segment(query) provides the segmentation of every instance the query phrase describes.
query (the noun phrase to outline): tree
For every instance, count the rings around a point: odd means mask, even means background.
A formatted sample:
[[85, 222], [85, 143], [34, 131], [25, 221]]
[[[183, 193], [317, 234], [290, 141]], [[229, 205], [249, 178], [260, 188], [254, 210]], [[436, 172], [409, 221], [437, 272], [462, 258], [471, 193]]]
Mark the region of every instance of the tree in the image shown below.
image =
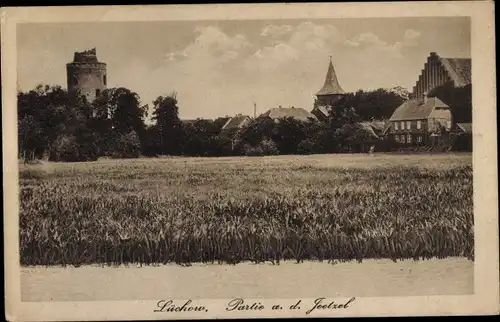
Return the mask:
[[260, 116], [251, 122], [238, 133], [235, 139], [242, 145], [248, 144], [251, 146], [255, 146], [259, 144], [265, 139], [268, 139], [272, 137], [275, 124], [274, 120], [267, 116]]
[[96, 98], [93, 104], [94, 110], [94, 114], [99, 120], [108, 117], [111, 121], [111, 127], [120, 135], [129, 133], [134, 130], [139, 135], [141, 135], [145, 129], [144, 118], [147, 117], [148, 105], [141, 105], [140, 98], [138, 94], [126, 88], [120, 87], [122, 88], [112, 88], [104, 90], [100, 96]]
[[124, 134], [119, 134], [119, 136], [115, 142], [114, 152], [113, 157], [118, 158], [136, 158], [140, 156], [141, 148], [139, 138], [136, 132], [132, 130], [128, 133]]
[[158, 156], [161, 152], [160, 138], [160, 134], [157, 124], [147, 126], [142, 137], [141, 146], [142, 154], [148, 156]]
[[367, 91], [359, 90], [354, 93], [349, 93], [343, 96], [335, 105], [334, 109], [336, 110], [340, 109], [341, 111], [346, 108], [354, 108], [355, 113], [359, 116], [359, 120], [368, 121], [375, 119], [387, 119], [391, 117], [397, 107], [399, 107], [405, 100], [405, 93], [400, 89], [397, 91], [393, 89], [387, 90], [382, 88], [372, 91]]
[[297, 148], [299, 144], [302, 140], [306, 139], [306, 128], [313, 122], [305, 122], [297, 120], [291, 117], [280, 119], [274, 126], [271, 138], [275, 142], [280, 153], [285, 154], [294, 154], [297, 152]]
[[18, 92], [18, 115], [20, 151], [20, 155], [33, 155], [39, 158], [45, 156], [52, 160], [52, 148], [61, 135], [72, 135], [86, 121], [90, 106], [84, 98], [69, 93], [59, 86], [40, 85], [34, 89], [26, 93]]
[[194, 122], [183, 125], [183, 144], [182, 148], [183, 154], [193, 156], [213, 156], [218, 155], [218, 135], [220, 131], [219, 126], [214, 121], [198, 119]]
[[176, 93], [174, 93], [166, 97], [160, 96], [153, 102], [154, 106], [153, 119], [156, 123], [158, 129], [160, 145], [160, 150], [161, 154], [169, 154], [173, 155], [180, 154], [182, 147], [181, 141], [182, 137], [182, 124], [179, 118], [179, 109], [177, 105]]

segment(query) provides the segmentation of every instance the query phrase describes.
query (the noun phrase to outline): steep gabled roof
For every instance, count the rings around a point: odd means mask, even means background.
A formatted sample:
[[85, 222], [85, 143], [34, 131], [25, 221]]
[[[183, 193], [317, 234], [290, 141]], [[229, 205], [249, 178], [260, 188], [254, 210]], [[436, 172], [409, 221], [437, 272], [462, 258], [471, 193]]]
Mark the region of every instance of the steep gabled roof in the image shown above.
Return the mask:
[[372, 120], [370, 123], [373, 128], [378, 131], [383, 131], [385, 127], [387, 122], [382, 120]]
[[457, 127], [463, 131], [463, 132], [468, 133], [472, 133], [472, 123], [457, 123]]
[[277, 119], [291, 117], [297, 120], [304, 121], [308, 121], [309, 117], [315, 120], [317, 120], [316, 116], [302, 108], [273, 108], [261, 115], [264, 116], [269, 117], [273, 119]]
[[326, 95], [339, 94], [343, 94], [345, 93], [343, 89], [341, 87], [338, 80], [332, 62], [330, 57], [330, 60], [328, 69], [323, 87], [320, 89], [316, 95]]
[[361, 122], [357, 124], [361, 129], [365, 131], [371, 136], [378, 139], [380, 137], [375, 133], [374, 129], [374, 127], [372, 123], [373, 122]]
[[403, 104], [396, 109], [390, 119], [390, 121], [409, 120], [415, 120], [424, 119], [428, 118], [431, 112], [436, 108], [450, 108], [439, 99], [435, 97], [429, 97], [425, 103], [423, 100], [415, 99], [405, 101]]
[[443, 58], [439, 57], [440, 61], [450, 77], [454, 83], [455, 87], [462, 87], [471, 84], [471, 58]]
[[235, 128], [240, 128], [244, 126], [250, 119], [250, 117], [245, 115], [237, 115], [227, 120], [227, 121], [222, 128], [222, 130], [227, 130]]

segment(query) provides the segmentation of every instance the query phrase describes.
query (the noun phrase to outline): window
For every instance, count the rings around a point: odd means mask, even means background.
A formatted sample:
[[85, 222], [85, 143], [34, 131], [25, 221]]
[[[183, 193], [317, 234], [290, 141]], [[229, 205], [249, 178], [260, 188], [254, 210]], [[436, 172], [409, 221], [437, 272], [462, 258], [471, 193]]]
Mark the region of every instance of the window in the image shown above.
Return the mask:
[[421, 122], [419, 119], [417, 122], [417, 129], [421, 129]]
[[398, 124], [396, 121], [394, 124], [394, 129], [397, 130], [398, 130]]
[[96, 89], [96, 97], [98, 97], [100, 95], [101, 91], [100, 89]]
[[407, 130], [411, 129], [411, 123], [412, 122], [408, 121], [406, 123], [406, 129], [409, 129]]
[[401, 143], [405, 143], [405, 136], [403, 135], [401, 135]]
[[417, 137], [417, 142], [420, 143], [422, 142], [422, 136], [420, 135], [418, 136]]
[[103, 77], [103, 82], [106, 87], [107, 85], [107, 77], [105, 74]]
[[407, 143], [411, 143], [412, 141], [412, 137], [409, 133], [407, 136]]
[[401, 130], [404, 130], [405, 129], [405, 125], [404, 121], [401, 121]]
[[75, 75], [74, 77], [73, 75], [72, 80], [74, 86], [78, 85], [78, 79]]
[[398, 142], [399, 142], [399, 135], [395, 135], [395, 141]]

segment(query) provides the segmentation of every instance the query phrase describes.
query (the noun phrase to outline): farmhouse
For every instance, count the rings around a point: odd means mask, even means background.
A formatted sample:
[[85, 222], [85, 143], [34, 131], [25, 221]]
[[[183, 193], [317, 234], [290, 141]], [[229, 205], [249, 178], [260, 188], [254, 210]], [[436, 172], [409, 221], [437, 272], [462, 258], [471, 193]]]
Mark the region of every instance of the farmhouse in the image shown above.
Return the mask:
[[386, 133], [392, 142], [401, 145], [435, 145], [443, 142], [444, 135], [452, 129], [452, 115], [449, 106], [444, 103], [438, 98], [434, 97], [428, 99], [425, 93], [423, 99], [412, 99], [405, 102], [397, 108], [389, 120], [390, 125], [387, 129]]
[[229, 118], [223, 126], [221, 131], [221, 135], [233, 136], [234, 135], [241, 129], [248, 125], [251, 121], [251, 119], [248, 115], [237, 114], [236, 116]]
[[455, 87], [463, 87], [471, 84], [471, 58], [442, 58], [435, 52], [431, 52], [413, 89], [411, 97], [415, 99], [419, 99], [423, 98], [424, 93], [428, 93], [433, 89], [442, 85], [451, 83]]
[[454, 146], [455, 149], [461, 151], [472, 151], [472, 145], [473, 141], [472, 134], [472, 123], [457, 123], [452, 133], [453, 136]]
[[272, 108], [267, 111], [260, 116], [263, 117], [269, 117], [274, 120], [277, 121], [284, 118], [292, 118], [296, 120], [305, 122], [310, 120], [317, 121], [317, 117], [313, 114], [309, 112], [302, 108], [298, 108], [292, 107], [288, 108], [284, 108], [280, 106], [280, 107], [276, 108]]

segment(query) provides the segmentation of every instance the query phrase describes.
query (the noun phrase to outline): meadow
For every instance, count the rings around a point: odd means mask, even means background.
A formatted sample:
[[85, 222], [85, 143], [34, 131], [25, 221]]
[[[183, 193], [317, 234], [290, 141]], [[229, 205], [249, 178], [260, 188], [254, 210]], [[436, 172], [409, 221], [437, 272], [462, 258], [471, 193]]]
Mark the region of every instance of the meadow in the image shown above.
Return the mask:
[[309, 260], [335, 262], [370, 259], [420, 259], [454, 257], [474, 258], [472, 154], [399, 155], [374, 154], [370, 155], [332, 155], [216, 158], [162, 158], [100, 161], [84, 163], [46, 163], [34, 165], [20, 165], [20, 249], [21, 265], [75, 265], [95, 264], [108, 265], [137, 264], [151, 265], [173, 263], [188, 265], [195, 263], [218, 263], [233, 264], [249, 261], [254, 263]]

